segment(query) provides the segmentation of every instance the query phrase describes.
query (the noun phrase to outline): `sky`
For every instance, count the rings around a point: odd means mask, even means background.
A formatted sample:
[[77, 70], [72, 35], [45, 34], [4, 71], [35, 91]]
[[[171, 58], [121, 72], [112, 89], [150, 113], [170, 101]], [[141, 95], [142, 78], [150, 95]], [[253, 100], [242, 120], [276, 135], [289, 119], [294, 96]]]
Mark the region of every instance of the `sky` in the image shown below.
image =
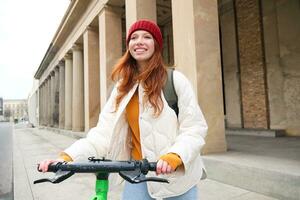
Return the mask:
[[38, 68], [68, 7], [70, 0], [0, 0], [0, 97], [7, 99], [27, 99], [29, 94], [32, 89], [34, 80], [34, 75]]

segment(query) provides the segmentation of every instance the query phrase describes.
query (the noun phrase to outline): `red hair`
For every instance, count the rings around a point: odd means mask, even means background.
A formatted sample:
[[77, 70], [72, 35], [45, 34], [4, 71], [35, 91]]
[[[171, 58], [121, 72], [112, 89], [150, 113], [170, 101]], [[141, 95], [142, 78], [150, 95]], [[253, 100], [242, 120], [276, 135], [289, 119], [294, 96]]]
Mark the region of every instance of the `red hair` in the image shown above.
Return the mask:
[[128, 92], [129, 92], [136, 82], [141, 82], [144, 88], [146, 96], [145, 100], [151, 104], [154, 109], [154, 115], [157, 116], [160, 114], [163, 108], [163, 102], [161, 96], [161, 92], [166, 81], [167, 77], [167, 73], [166, 68], [163, 63], [163, 61], [159, 47], [155, 39], [155, 50], [153, 54], [149, 60], [146, 67], [139, 73], [137, 64], [135, 59], [131, 55], [128, 48], [125, 53], [114, 67], [112, 73], [111, 77], [113, 81], [120, 81], [120, 84], [118, 86], [118, 94], [116, 98], [116, 110], [117, 110], [121, 101]]

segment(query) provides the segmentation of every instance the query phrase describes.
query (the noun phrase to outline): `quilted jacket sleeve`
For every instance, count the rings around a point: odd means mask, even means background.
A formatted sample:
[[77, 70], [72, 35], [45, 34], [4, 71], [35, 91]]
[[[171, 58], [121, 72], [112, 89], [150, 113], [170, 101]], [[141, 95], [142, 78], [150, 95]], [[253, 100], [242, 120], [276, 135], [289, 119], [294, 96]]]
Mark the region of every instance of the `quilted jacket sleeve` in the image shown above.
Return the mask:
[[199, 106], [191, 84], [187, 78], [181, 73], [177, 71], [174, 71], [174, 85], [178, 98], [179, 115], [178, 116], [179, 126], [178, 135], [173, 146], [168, 151], [179, 155], [184, 165], [186, 171], [189, 167], [190, 163], [200, 154], [201, 149], [205, 143], [204, 139], [206, 135], [207, 131], [207, 124], [205, 119]]
[[110, 97], [107, 102], [100, 114], [98, 122], [96, 127], [95, 127], [90, 130], [85, 138], [80, 139], [77, 141], [64, 151], [67, 154], [75, 161], [81, 160], [85, 160], [89, 157], [94, 156], [98, 158], [105, 156], [108, 150], [112, 134], [112, 129], [114, 122], [115, 115], [114, 108], [115, 97], [117, 93], [116, 86], [112, 92]]

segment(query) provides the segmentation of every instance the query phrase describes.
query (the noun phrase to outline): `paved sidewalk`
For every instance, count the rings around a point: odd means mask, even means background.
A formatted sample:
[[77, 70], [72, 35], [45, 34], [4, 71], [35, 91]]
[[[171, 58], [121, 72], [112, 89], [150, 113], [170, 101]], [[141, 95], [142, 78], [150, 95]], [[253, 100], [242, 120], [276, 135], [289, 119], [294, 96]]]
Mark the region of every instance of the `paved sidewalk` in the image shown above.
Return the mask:
[[[48, 175], [37, 172], [36, 167], [38, 162], [46, 158], [56, 158], [59, 152], [66, 148], [76, 140], [75, 138], [66, 136], [42, 129], [32, 128], [26, 128], [24, 129], [14, 129], [14, 186], [15, 200], [63, 200], [68, 199], [77, 200], [90, 199], [90, 198], [94, 191], [94, 175], [88, 174], [78, 174], [59, 184], [42, 183], [42, 184], [33, 185], [33, 181]], [[239, 188], [224, 184], [208, 179], [206, 179], [199, 184], [200, 196], [201, 200], [276, 200], [276, 199], [262, 195]], [[120, 191], [114, 193], [110, 199], [119, 199]]]

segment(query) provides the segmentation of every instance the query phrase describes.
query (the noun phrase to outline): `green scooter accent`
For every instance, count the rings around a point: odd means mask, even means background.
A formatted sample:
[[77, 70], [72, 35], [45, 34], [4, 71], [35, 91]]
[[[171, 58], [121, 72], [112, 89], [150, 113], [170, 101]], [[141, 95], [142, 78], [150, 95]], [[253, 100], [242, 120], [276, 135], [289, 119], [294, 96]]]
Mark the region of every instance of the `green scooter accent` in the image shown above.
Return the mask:
[[95, 186], [95, 190], [96, 194], [90, 199], [92, 200], [107, 200], [108, 189], [109, 185], [108, 178], [108, 174], [106, 173], [98, 173], [97, 176], [97, 178]]

